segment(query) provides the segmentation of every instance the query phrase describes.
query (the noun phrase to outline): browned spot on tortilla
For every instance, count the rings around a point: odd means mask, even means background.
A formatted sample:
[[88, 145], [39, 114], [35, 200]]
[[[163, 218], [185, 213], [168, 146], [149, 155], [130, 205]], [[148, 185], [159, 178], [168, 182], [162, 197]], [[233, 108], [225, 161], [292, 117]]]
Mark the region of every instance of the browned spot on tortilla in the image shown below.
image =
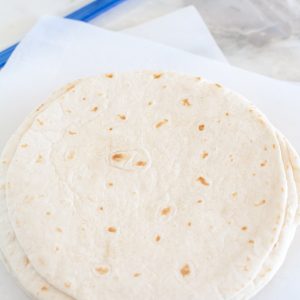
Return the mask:
[[46, 213], [47, 216], [50, 216], [51, 214], [50, 210], [49, 212], [48, 210]]
[[232, 195], [232, 197], [235, 197], [233, 198], [237, 197], [237, 192], [233, 192]]
[[192, 223], [190, 221], [189, 223], [188, 221], [187, 226], [191, 227]]
[[45, 125], [44, 124], [44, 122], [42, 120], [38, 119], [36, 119], [37, 123], [41, 126]]
[[267, 165], [267, 161], [265, 159], [264, 161], [260, 163], [261, 168], [262, 167], [265, 167]]
[[107, 130], [112, 131], [114, 129], [111, 127]]
[[65, 288], [70, 288], [71, 287], [71, 283], [67, 282], [65, 282], [64, 285]]
[[204, 200], [200, 199], [196, 202], [200, 204], [204, 202], [202, 201]]
[[256, 173], [252, 173], [252, 176], [256, 176]]
[[99, 207], [96, 209], [100, 212], [102, 212], [104, 210], [102, 206], [100, 207]]
[[113, 186], [113, 182], [108, 182], [108, 186], [111, 187]]
[[45, 292], [48, 291], [48, 287], [46, 286], [42, 286], [41, 289], [41, 291]]
[[111, 226], [112, 227], [108, 227], [107, 230], [108, 232], [112, 233], [116, 233], [117, 231], [117, 229], [116, 228]]
[[69, 160], [73, 160], [75, 156], [75, 150], [74, 152], [73, 150], [69, 152], [67, 156], [68, 161]]
[[171, 207], [165, 207], [167, 208], [163, 208], [161, 211], [161, 215], [165, 215], [164, 216], [168, 215], [171, 211]]
[[42, 156], [42, 155], [39, 154], [36, 160], [36, 163], [42, 163], [44, 160]]
[[153, 78], [156, 79], [157, 79], [161, 78], [162, 74], [163, 73], [155, 73], [154, 75], [153, 73]]
[[59, 227], [57, 227], [56, 230], [57, 232], [62, 233], [64, 231]]
[[76, 135], [77, 133], [77, 132], [69, 130], [68, 133], [70, 135]]
[[147, 164], [147, 162], [145, 161], [138, 161], [137, 163], [136, 161], [136, 166], [140, 166], [140, 167], [148, 165]]
[[243, 270], [246, 272], [250, 271], [249, 270], [248, 266], [244, 266]]
[[24, 259], [24, 266], [28, 266], [30, 262], [27, 256], [25, 256]]
[[64, 112], [69, 113], [73, 112], [69, 109], [65, 109]]
[[106, 76], [105, 77], [109, 78], [113, 78], [113, 74], [112, 73], [108, 73], [104, 75]]
[[248, 240], [249, 245], [250, 244], [254, 244], [255, 243], [254, 240]]
[[66, 87], [65, 92], [68, 92], [74, 89], [75, 88], [75, 84], [70, 84]]
[[161, 238], [160, 235], [158, 235], [155, 237], [155, 241], [158, 242], [159, 242]]
[[57, 252], [61, 249], [59, 247], [55, 247], [55, 251]]
[[199, 181], [202, 185], [209, 186], [209, 184], [204, 177], [200, 176], [201, 177], [198, 177], [197, 181]]
[[86, 97], [84, 97], [83, 96], [82, 101], [86, 101]]
[[20, 147], [23, 148], [27, 148], [28, 146], [28, 144], [21, 144]]
[[148, 102], [148, 106], [150, 106], [154, 103], [151, 101], [150, 101]]
[[167, 123], [169, 121], [166, 119], [162, 119], [164, 120], [159, 121], [156, 125], [156, 126], [154, 127], [159, 128]]
[[201, 155], [204, 160], [208, 155], [208, 152], [204, 151], [203, 151], [202, 155]]
[[124, 114], [119, 114], [118, 116], [120, 120], [126, 120], [126, 115]]
[[268, 150], [266, 145], [265, 147], [264, 145], [264, 151], [267, 151]]
[[248, 227], [247, 229], [247, 226], [244, 226], [242, 227], [241, 228], [242, 231], [247, 231]]
[[205, 128], [205, 124], [200, 124], [199, 123], [198, 128], [199, 131], [203, 131]]
[[189, 99], [186, 98], [181, 100], [181, 104], [184, 106], [191, 106], [191, 104], [189, 100]]
[[44, 104], [42, 104], [38, 106], [36, 110], [37, 112], [41, 110], [44, 106]]
[[284, 192], [285, 191], [284, 187], [281, 187], [281, 191]]
[[272, 148], [275, 149], [276, 147], [276, 145], [274, 144], [272, 144]]
[[104, 275], [108, 273], [109, 271], [110, 270], [106, 267], [99, 267], [95, 268], [96, 272], [100, 274], [100, 275]]
[[225, 116], [229, 116], [229, 113], [227, 112], [226, 111]]
[[98, 111], [98, 107], [96, 106], [92, 108], [91, 111], [94, 112]]
[[112, 155], [112, 160], [117, 161], [119, 161], [117, 162], [124, 160], [122, 159], [126, 158], [126, 155], [121, 153], [116, 153]]
[[254, 206], [259, 207], [257, 206], [261, 206], [265, 204], [266, 204], [267, 201], [264, 199], [263, 199], [259, 201], [255, 203], [254, 202]]
[[218, 83], [215, 83], [215, 86], [219, 87], [217, 88], [222, 88], [222, 85]]
[[191, 273], [190, 268], [188, 264], [185, 264], [180, 270], [180, 272], [183, 277], [187, 276]]
[[196, 80], [201, 80], [203, 79], [199, 76], [195, 77]]
[[135, 273], [134, 272], [133, 277], [138, 277], [142, 274], [140, 273]]

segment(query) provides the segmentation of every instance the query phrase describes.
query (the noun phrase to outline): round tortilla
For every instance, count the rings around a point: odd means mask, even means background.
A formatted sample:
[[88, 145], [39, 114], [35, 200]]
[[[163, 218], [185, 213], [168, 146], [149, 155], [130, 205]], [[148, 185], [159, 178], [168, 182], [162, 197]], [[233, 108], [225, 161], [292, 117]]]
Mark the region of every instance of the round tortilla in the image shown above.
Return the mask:
[[[117, 298], [132, 289], [133, 293], [166, 297], [176, 295], [204, 297], [210, 293], [217, 299], [221, 295], [229, 296], [240, 290], [258, 270], [259, 265], [271, 250], [282, 225], [286, 201], [286, 192], [280, 190], [287, 185], [277, 140], [265, 120], [237, 96], [219, 87], [191, 77], [171, 74], [136, 73], [110, 76], [86, 80], [48, 107], [24, 135], [8, 172], [8, 204], [17, 236], [38, 271], [52, 283], [80, 299], [96, 299], [100, 293]], [[250, 254], [252, 264], [246, 271], [241, 271], [245, 264], [236, 253]], [[27, 185], [24, 170], [40, 175]], [[125, 273], [126, 266], [140, 268], [146, 272]], [[255, 249], [248, 244], [250, 235], [255, 238]], [[21, 191], [13, 190], [17, 182], [23, 187]], [[233, 265], [227, 266], [226, 260], [230, 256]], [[115, 221], [119, 226], [110, 226], [108, 221]], [[154, 285], [157, 294], [148, 293]], [[155, 269], [155, 262], [159, 265], [159, 275]], [[205, 278], [207, 274], [211, 274], [211, 281]], [[55, 197], [55, 192], [66, 197]], [[222, 148], [218, 148], [216, 135]], [[74, 255], [79, 261], [67, 257]], [[271, 220], [266, 229], [266, 219]], [[143, 249], [144, 242], [150, 249]], [[60, 274], [54, 271], [58, 265]], [[251, 183], [256, 187], [253, 194]], [[67, 232], [74, 234], [72, 240]], [[242, 141], [239, 146], [233, 141]], [[76, 174], [85, 174], [77, 179]], [[209, 261], [214, 268], [209, 270]], [[26, 170], [25, 161], [30, 162]], [[256, 199], [263, 195], [260, 203]], [[246, 159], [250, 153], [252, 160]], [[41, 172], [33, 172], [38, 167]], [[165, 235], [157, 235], [159, 230]], [[78, 273], [82, 265], [83, 273]], [[68, 278], [69, 288], [65, 287]], [[231, 219], [235, 224], [228, 224]]]

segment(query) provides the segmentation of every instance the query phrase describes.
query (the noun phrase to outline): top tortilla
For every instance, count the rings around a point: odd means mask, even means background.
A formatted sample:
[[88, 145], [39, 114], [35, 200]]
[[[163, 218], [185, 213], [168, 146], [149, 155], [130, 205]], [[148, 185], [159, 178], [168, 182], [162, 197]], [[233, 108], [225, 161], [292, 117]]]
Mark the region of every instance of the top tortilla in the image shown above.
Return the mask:
[[264, 117], [239, 96], [216, 85], [188, 76], [173, 74], [152, 74], [147, 71], [96, 77], [81, 81], [41, 112], [22, 138], [7, 173], [7, 202], [11, 221], [19, 241], [37, 271], [52, 284], [77, 299], [122, 299], [126, 298], [167, 299], [219, 299], [234, 296], [253, 279], [278, 238], [282, 226], [287, 198], [287, 183], [280, 150], [276, 136]]

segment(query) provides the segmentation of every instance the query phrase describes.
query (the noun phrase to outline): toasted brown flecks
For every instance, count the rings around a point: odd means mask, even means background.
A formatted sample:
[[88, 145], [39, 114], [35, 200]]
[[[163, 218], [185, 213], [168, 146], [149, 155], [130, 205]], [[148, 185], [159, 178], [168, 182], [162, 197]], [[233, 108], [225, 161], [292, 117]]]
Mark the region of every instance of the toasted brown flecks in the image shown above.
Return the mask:
[[205, 128], [205, 124], [200, 124], [199, 123], [198, 128], [199, 131], [203, 131]]
[[187, 224], [188, 227], [191, 227], [192, 225], [193, 224], [189, 221]]
[[95, 270], [98, 274], [103, 275], [107, 274], [109, 271], [110, 270], [106, 267], [98, 267], [96, 268], [95, 269]]
[[203, 79], [199, 76], [195, 77], [196, 80], [201, 80]]
[[168, 121], [167, 119], [164, 119], [160, 121], [154, 126], [157, 128], [159, 128], [169, 122]]
[[199, 177], [198, 177], [197, 181], [199, 181], [202, 185], [209, 186], [209, 184], [205, 178], [201, 176]]
[[51, 214], [50, 210], [49, 212], [48, 210], [46, 213], [47, 216], [50, 216]]
[[98, 213], [99, 212], [101, 212], [105, 209], [102, 207], [103, 206], [97, 208]]
[[44, 104], [42, 104], [38, 106], [36, 110], [37, 112], [41, 110], [44, 106]]
[[169, 215], [171, 211], [171, 207], [166, 207], [161, 210], [161, 215], [165, 216]]
[[57, 252], [61, 249], [59, 247], [55, 247], [55, 251]]
[[121, 161], [126, 158], [126, 155], [122, 153], [116, 153], [112, 155], [112, 160], [117, 161], [117, 162]]
[[241, 227], [242, 232], [243, 231], [247, 231], [248, 227], [246, 226], [242, 226], [244, 227]]
[[36, 163], [43, 163], [44, 160], [42, 155], [39, 154], [36, 160]]
[[236, 198], [238, 193], [237, 192], [233, 192], [232, 195], [233, 198]]
[[148, 165], [147, 164], [147, 162], [145, 161], [138, 161], [138, 163], [137, 161], [135, 165], [141, 167]]
[[153, 77], [154, 79], [158, 79], [162, 77], [162, 73], [156, 73], [152, 75], [154, 76]]
[[114, 129], [111, 127], [107, 129], [110, 131], [112, 131]]
[[69, 160], [73, 160], [75, 156], [75, 150], [74, 152], [73, 150], [69, 152], [67, 156], [68, 161]]
[[259, 201], [255, 203], [254, 202], [254, 206], [259, 207], [257, 206], [261, 206], [267, 203], [268, 202], [264, 199], [263, 199]]
[[65, 92], [67, 92], [73, 90], [75, 88], [75, 84], [70, 84], [66, 87]]
[[111, 226], [107, 228], [107, 231], [111, 233], [116, 233], [117, 231], [117, 229], [115, 227]]
[[229, 112], [227, 112], [226, 111], [225, 116], [229, 116]]
[[256, 176], [256, 173], [252, 173], [252, 176]]
[[219, 87], [217, 88], [222, 88], [222, 85], [218, 83], [215, 83], [215, 86]]
[[244, 266], [243, 269], [245, 272], [248, 272], [249, 270], [248, 266]]
[[70, 135], [76, 135], [77, 133], [77, 132], [69, 130], [68, 133]]
[[28, 146], [28, 144], [21, 144], [20, 147], [23, 148], [27, 148]]
[[109, 181], [111, 182], [108, 182], [108, 186], [111, 187], [113, 186], [113, 182]]
[[281, 187], [281, 191], [284, 192], [285, 191], [284, 187]]
[[65, 282], [64, 285], [65, 288], [70, 288], [71, 287], [71, 283], [69, 282]]
[[119, 119], [122, 120], [126, 120], [126, 115], [124, 114], [118, 114]]
[[247, 262], [250, 262], [251, 260], [251, 258], [247, 256], [246, 259]]
[[260, 163], [261, 168], [262, 167], [265, 167], [267, 165], [267, 161], [265, 159], [264, 161]]
[[97, 112], [98, 111], [98, 107], [96, 106], [95, 106], [90, 110], [93, 112]]
[[140, 273], [135, 273], [134, 272], [133, 277], [138, 277], [142, 274]]
[[264, 151], [267, 151], [268, 150], [266, 145], [265, 147], [264, 145]]
[[202, 155], [203, 160], [204, 159], [208, 156], [208, 152], [204, 151], [203, 150], [201, 157]]
[[41, 289], [41, 291], [45, 292], [48, 291], [49, 288], [46, 286], [42, 286]]
[[88, 98], [84, 97], [83, 96], [82, 101], [86, 101], [87, 99]]
[[44, 122], [42, 120], [38, 119], [36, 120], [39, 125], [42, 126], [44, 125]]
[[72, 113], [73, 112], [69, 109], [65, 109], [64, 112], [68, 113]]
[[27, 256], [25, 256], [24, 259], [24, 265], [25, 267], [28, 266], [30, 262]]
[[191, 271], [190, 272], [190, 268], [188, 264], [185, 264], [180, 270], [181, 275], [184, 277], [190, 275]]
[[274, 144], [272, 144], [272, 148], [275, 149], [276, 147], [276, 145]]
[[184, 106], [191, 106], [191, 104], [189, 100], [189, 99], [186, 98], [181, 100], [181, 104]]
[[204, 202], [203, 201], [202, 199], [198, 199], [200, 200], [196, 200], [198, 201], [196, 202], [200, 204]]
[[106, 76], [104, 77], [109, 78], [113, 78], [113, 74], [112, 73], [108, 73], [104, 75]]
[[150, 101], [148, 102], [148, 106], [150, 106], [154, 103], [151, 101]]
[[159, 242], [161, 238], [160, 235], [156, 235], [155, 240], [157, 242]]
[[57, 232], [62, 233], [64, 231], [59, 227], [57, 227], [56, 230]]

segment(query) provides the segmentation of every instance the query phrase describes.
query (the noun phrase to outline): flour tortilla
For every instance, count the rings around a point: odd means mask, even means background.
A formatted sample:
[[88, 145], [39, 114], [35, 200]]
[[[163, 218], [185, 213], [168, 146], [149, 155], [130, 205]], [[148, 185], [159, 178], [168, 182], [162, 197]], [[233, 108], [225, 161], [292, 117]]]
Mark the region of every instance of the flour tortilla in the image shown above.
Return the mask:
[[15, 151], [21, 137], [31, 124], [35, 116], [47, 106], [52, 101], [57, 97], [65, 92], [69, 85], [55, 92], [46, 103], [42, 105], [29, 115], [23, 123], [9, 140], [1, 156], [0, 173], [0, 241], [1, 259], [10, 273], [16, 278], [22, 289], [34, 299], [47, 300], [71, 300], [72, 298], [59, 291], [54, 288], [35, 271], [28, 257], [20, 246], [17, 240], [14, 232], [9, 221], [5, 196], [4, 185], [7, 169], [10, 161]]
[[[217, 86], [186, 76], [167, 74], [158, 77], [148, 73], [134, 73], [95, 78], [84, 81], [45, 110], [23, 136], [8, 171], [7, 200], [10, 217], [19, 241], [38, 272], [51, 283], [79, 299], [138, 297], [208, 299], [228, 298], [250, 282], [278, 239], [284, 217], [286, 202], [286, 178], [276, 136], [262, 116], [254, 111], [238, 96]], [[113, 160], [121, 153], [129, 160]], [[247, 255], [252, 263], [244, 272]], [[255, 238], [255, 247], [250, 247], [248, 241]], [[258, 207], [258, 202], [265, 199], [266, 203]], [[159, 233], [161, 238], [157, 243], [155, 239]], [[206, 150], [209, 157], [201, 157]], [[126, 119], [120, 118], [125, 113]]]
[[298, 224], [297, 225], [296, 213], [299, 206], [299, 198], [298, 194], [300, 189], [300, 186], [295, 184], [294, 173], [297, 166], [292, 164], [292, 160], [290, 158], [290, 153], [291, 149], [283, 136], [278, 134], [278, 137], [287, 175], [288, 187], [288, 200], [284, 224], [281, 231], [279, 238], [269, 256], [265, 261], [260, 271], [257, 276], [249, 286], [241, 292], [237, 298], [243, 300], [249, 299], [259, 292], [273, 277], [283, 263], [290, 245], [292, 241]]

